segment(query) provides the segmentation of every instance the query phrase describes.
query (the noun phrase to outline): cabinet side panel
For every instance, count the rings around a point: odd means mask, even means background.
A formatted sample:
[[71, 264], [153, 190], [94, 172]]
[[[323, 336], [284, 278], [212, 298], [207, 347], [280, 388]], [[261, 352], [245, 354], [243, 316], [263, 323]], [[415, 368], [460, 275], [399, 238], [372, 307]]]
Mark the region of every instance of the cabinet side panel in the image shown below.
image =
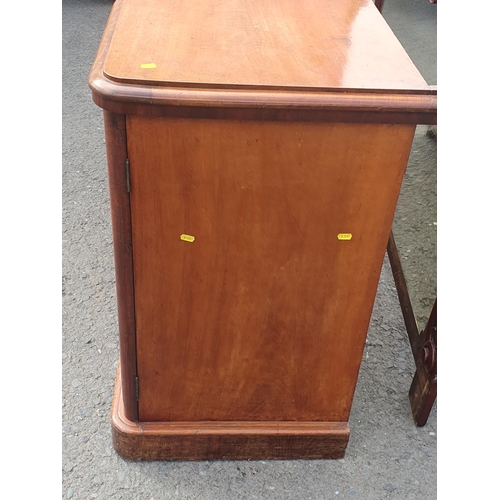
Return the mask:
[[111, 212], [113, 237], [117, 300], [118, 318], [120, 337], [120, 343], [121, 375], [124, 409], [127, 418], [135, 422], [138, 418], [137, 403], [135, 391], [136, 361], [135, 327], [132, 252], [132, 243], [130, 205], [125, 169], [125, 162], [127, 158], [125, 116], [104, 111], [104, 116]]
[[349, 415], [371, 313], [397, 199], [414, 132], [414, 126], [307, 123], [217, 121], [127, 117], [127, 135], [131, 174], [131, 197], [136, 305], [138, 373], [140, 381], [140, 421], [232, 420], [273, 421], [347, 421]]

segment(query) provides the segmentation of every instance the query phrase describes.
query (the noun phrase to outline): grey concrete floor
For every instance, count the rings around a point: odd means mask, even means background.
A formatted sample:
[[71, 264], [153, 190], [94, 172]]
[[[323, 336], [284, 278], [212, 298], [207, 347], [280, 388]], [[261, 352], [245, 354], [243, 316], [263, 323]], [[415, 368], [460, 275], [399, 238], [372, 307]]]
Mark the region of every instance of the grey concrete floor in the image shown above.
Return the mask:
[[[382, 271], [350, 419], [351, 437], [344, 460], [278, 461], [126, 462], [115, 453], [111, 441], [110, 408], [118, 357], [118, 338], [113, 256], [102, 112], [92, 101], [87, 78], [112, 4], [111, 0], [63, 0], [63, 103], [63, 192], [63, 319], [62, 498], [85, 499], [163, 500], [170, 499], [359, 499], [430, 500], [437, 497], [436, 405], [425, 427], [417, 428], [413, 423], [407, 395], [415, 369], [387, 258]], [[408, 222], [422, 226], [424, 232], [414, 231], [414, 241], [403, 241], [405, 253], [413, 245], [420, 258], [411, 262], [416, 286], [426, 293], [416, 296], [424, 317], [435, 282], [435, 205], [436, 141], [426, 135], [426, 127], [418, 127], [408, 171], [415, 174], [406, 179], [398, 210], [399, 228], [404, 228], [405, 213], [410, 213], [424, 185], [427, 195], [422, 216]], [[385, 0], [384, 16], [428, 83], [436, 84], [436, 7], [425, 0]], [[431, 284], [419, 281], [420, 273], [430, 278]], [[431, 241], [425, 249], [419, 238], [423, 237]]]

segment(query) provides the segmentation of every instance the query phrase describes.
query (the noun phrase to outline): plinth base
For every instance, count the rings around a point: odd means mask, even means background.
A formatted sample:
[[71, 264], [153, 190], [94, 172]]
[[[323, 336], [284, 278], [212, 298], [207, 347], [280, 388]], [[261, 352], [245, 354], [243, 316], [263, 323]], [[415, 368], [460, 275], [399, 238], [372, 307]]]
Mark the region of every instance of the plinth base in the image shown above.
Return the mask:
[[343, 457], [349, 438], [350, 430], [347, 422], [279, 422], [249, 421], [227, 422], [223, 421], [179, 422], [133, 422], [124, 417], [120, 373], [118, 367], [112, 410], [112, 431], [114, 448], [119, 455], [128, 460], [205, 460], [222, 459], [245, 460], [280, 459], [337, 459]]

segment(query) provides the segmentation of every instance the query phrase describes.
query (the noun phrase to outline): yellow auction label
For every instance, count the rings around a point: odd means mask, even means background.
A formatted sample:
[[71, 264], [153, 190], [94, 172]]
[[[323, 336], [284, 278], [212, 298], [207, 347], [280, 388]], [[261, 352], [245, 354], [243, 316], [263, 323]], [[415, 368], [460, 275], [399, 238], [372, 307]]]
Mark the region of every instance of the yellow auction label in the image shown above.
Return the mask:
[[194, 236], [189, 235], [185, 234], [181, 234], [180, 237], [181, 240], [184, 241], [190, 242], [194, 242], [195, 238]]
[[155, 63], [145, 63], [140, 65], [140, 68], [145, 69], [153, 69], [157, 67]]
[[352, 238], [352, 234], [348, 233], [339, 233], [337, 237], [339, 241], [340, 240], [351, 240]]

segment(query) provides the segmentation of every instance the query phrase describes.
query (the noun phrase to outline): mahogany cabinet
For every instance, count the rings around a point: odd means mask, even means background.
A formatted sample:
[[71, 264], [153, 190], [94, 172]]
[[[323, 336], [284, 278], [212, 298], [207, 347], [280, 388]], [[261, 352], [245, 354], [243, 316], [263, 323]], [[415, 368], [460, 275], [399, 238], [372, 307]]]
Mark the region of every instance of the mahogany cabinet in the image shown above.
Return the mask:
[[217, 2], [206, 0], [116, 0], [89, 77], [94, 102], [103, 109], [108, 160], [120, 334], [120, 361], [112, 412], [113, 443], [118, 453], [128, 459], [189, 459], [342, 458], [349, 438], [349, 415], [383, 259], [416, 124], [436, 122], [436, 98], [370, 0], [289, 0], [277, 3], [264, 0]]

